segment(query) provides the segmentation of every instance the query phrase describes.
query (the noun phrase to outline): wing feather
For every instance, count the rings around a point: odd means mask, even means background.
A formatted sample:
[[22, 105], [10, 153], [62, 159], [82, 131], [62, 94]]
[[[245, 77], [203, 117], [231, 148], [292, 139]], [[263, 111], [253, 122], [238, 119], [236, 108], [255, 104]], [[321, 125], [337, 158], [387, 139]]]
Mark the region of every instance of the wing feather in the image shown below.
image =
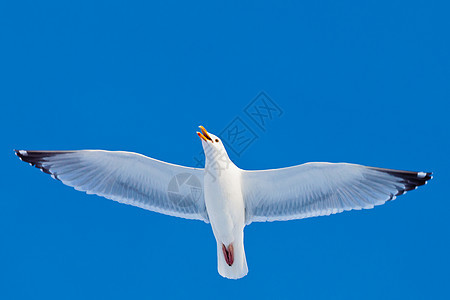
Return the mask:
[[424, 184], [432, 178], [431, 173], [404, 171], [377, 168], [345, 163], [309, 163], [287, 168], [256, 171], [242, 171], [242, 186], [244, 199], [246, 207], [246, 223], [298, 219], [332, 214], [355, 209], [369, 209], [382, 204]]
[[[88, 150], [70, 151], [36, 151], [16, 150], [16, 155], [22, 160], [29, 163], [67, 185], [90, 194], [95, 194], [112, 200], [168, 215], [191, 219], [196, 219], [209, 222], [203, 195], [203, 169], [190, 168], [163, 162], [135, 153], [119, 151]], [[168, 189], [170, 183], [179, 176], [191, 178], [188, 192], [182, 194], [170, 193]]]

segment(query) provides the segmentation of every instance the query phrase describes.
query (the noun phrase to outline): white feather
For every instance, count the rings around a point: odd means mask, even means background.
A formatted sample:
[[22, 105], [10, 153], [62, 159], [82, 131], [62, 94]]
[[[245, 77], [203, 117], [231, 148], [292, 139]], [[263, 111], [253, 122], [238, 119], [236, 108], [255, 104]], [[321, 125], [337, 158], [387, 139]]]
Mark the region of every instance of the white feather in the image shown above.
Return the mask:
[[332, 214], [350, 210], [369, 209], [382, 204], [389, 200], [393, 200], [399, 192], [405, 192], [406, 187], [403, 179], [389, 174], [380, 169], [345, 163], [308, 163], [301, 165], [287, 168], [257, 171], [242, 171], [242, 179], [243, 195], [246, 205], [246, 224], [253, 222], [276, 221], [298, 219]]
[[[64, 184], [89, 194], [95, 194], [116, 201], [156, 212], [188, 219], [195, 219], [209, 222], [204, 202], [202, 182], [203, 170], [176, 165], [167, 163], [138, 154], [129, 152], [117, 151], [89, 150], [79, 150], [81, 151], [56, 152], [49, 156], [44, 156], [40, 162], [41, 170], [47, 169], [51, 174], [53, 178], [61, 180]], [[180, 205], [169, 198], [168, 193], [169, 183], [175, 176], [186, 173], [195, 176], [201, 186], [201, 194], [188, 205]]]

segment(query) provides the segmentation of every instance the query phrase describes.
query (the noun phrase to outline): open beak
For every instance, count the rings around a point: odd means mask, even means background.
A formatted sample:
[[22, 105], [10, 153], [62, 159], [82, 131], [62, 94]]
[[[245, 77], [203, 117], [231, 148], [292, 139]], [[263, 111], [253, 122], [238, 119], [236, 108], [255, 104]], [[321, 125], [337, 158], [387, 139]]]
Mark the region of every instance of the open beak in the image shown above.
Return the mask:
[[199, 127], [201, 131], [201, 133], [199, 132], [197, 132], [198, 136], [206, 142], [209, 140], [212, 142], [212, 140], [205, 128], [203, 126], [199, 126]]

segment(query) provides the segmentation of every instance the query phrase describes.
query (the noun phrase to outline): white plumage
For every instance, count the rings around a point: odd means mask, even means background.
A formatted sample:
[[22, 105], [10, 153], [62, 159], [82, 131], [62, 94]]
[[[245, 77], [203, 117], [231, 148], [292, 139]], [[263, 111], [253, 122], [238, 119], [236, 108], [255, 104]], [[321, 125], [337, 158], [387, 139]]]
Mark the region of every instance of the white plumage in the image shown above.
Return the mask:
[[[64, 151], [36, 151], [16, 150], [17, 156], [67, 185], [81, 191], [164, 214], [183, 218], [200, 220], [211, 224], [217, 243], [218, 272], [224, 277], [237, 279], [246, 275], [248, 271], [243, 242], [243, 228], [253, 222], [288, 220], [333, 214], [352, 209], [368, 209], [394, 199], [395, 197], [426, 183], [431, 178], [431, 173], [390, 170], [345, 163], [308, 163], [297, 166], [279, 169], [256, 171], [241, 170], [231, 162], [220, 139], [200, 126], [202, 133], [197, 132], [202, 141], [206, 159], [205, 169], [191, 168], [168, 163], [130, 152], [94, 150]], [[180, 196], [177, 189], [180, 184], [187, 184], [189, 192], [187, 196]]]

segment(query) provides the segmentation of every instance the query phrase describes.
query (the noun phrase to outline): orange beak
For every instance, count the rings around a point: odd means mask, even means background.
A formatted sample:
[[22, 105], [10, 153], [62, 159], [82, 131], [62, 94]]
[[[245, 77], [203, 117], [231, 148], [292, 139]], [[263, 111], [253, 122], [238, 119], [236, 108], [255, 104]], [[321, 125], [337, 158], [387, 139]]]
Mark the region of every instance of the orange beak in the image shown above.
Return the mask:
[[212, 140], [205, 128], [203, 126], [199, 126], [200, 130], [201, 128], [201, 133], [199, 132], [197, 132], [198, 136], [206, 142], [209, 140], [212, 142]]

